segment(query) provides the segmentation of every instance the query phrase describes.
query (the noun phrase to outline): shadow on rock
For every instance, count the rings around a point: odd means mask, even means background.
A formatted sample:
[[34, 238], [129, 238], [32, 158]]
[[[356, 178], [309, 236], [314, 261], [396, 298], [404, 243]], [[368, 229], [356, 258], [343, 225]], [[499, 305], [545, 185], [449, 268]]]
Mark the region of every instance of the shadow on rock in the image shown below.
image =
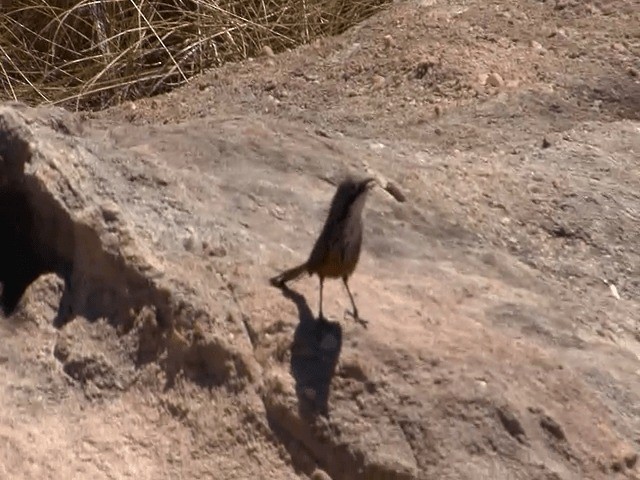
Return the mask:
[[342, 328], [339, 323], [329, 321], [323, 318], [316, 320], [303, 296], [285, 286], [281, 288], [285, 297], [293, 301], [297, 305], [300, 321], [295, 331], [291, 349], [291, 372], [296, 384], [299, 408], [302, 415], [328, 414], [328, 400], [331, 382], [336, 370], [342, 344]]

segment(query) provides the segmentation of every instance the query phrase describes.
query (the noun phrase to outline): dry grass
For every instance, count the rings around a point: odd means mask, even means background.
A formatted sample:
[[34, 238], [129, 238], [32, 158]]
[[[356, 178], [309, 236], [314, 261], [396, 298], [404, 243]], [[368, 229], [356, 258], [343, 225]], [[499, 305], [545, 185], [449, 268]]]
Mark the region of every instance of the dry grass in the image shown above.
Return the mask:
[[76, 109], [99, 109], [130, 99], [151, 96], [174, 88], [205, 69], [253, 56], [266, 44], [276, 52], [308, 42], [318, 37], [338, 34], [384, 7], [389, 0], [58, 0], [5, 0], [0, 5], [0, 100], [15, 99], [31, 104], [53, 103]]

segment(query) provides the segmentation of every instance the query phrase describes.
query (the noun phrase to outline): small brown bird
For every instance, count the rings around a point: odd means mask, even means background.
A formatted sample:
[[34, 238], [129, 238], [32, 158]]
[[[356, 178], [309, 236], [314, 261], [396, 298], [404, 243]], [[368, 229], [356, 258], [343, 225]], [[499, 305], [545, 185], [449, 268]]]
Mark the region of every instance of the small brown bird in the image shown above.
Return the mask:
[[322, 303], [323, 282], [325, 278], [342, 278], [352, 305], [354, 318], [365, 326], [367, 322], [359, 318], [358, 311], [348, 285], [348, 279], [354, 271], [359, 260], [361, 249], [363, 233], [362, 212], [368, 192], [375, 183], [375, 179], [370, 177], [362, 178], [347, 176], [338, 186], [331, 203], [330, 209], [321, 232], [306, 262], [300, 265], [285, 271], [269, 280], [272, 285], [282, 288], [287, 282], [295, 279], [305, 272], [310, 275], [317, 274], [319, 278], [319, 318], [323, 320]]

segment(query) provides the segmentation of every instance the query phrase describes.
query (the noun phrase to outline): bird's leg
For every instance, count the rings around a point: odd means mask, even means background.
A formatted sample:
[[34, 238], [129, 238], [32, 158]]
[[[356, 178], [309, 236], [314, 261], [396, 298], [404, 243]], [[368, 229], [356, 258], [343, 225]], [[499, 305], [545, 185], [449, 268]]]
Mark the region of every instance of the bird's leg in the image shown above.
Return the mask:
[[344, 276], [343, 277], [343, 282], [345, 286], [351, 302], [352, 303], [353, 313], [354, 319], [363, 325], [366, 326], [367, 322], [359, 317], [358, 311], [353, 297], [349, 287], [348, 284], [348, 277]]
[[324, 319], [323, 314], [322, 308], [323, 298], [323, 286], [324, 278], [321, 276], [319, 276], [319, 319], [322, 320]]

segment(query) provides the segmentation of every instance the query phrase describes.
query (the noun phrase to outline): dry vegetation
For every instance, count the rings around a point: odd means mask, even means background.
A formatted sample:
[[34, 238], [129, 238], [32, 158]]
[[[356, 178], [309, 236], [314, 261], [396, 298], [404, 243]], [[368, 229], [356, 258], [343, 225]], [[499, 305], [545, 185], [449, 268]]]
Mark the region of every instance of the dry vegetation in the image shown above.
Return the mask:
[[1, 99], [20, 100], [31, 104], [52, 103], [75, 109], [100, 109], [126, 100], [146, 97], [166, 91], [186, 82], [191, 77], [211, 67], [253, 56], [267, 45], [275, 52], [309, 42], [318, 37], [338, 34], [384, 7], [388, 0], [220, 0], [157, 0], [145, 1], [123, 0], [83, 0], [79, 2], [60, 0], [19, 0], [11, 2], [0, 11], [0, 52], [3, 58], [0, 68]]

